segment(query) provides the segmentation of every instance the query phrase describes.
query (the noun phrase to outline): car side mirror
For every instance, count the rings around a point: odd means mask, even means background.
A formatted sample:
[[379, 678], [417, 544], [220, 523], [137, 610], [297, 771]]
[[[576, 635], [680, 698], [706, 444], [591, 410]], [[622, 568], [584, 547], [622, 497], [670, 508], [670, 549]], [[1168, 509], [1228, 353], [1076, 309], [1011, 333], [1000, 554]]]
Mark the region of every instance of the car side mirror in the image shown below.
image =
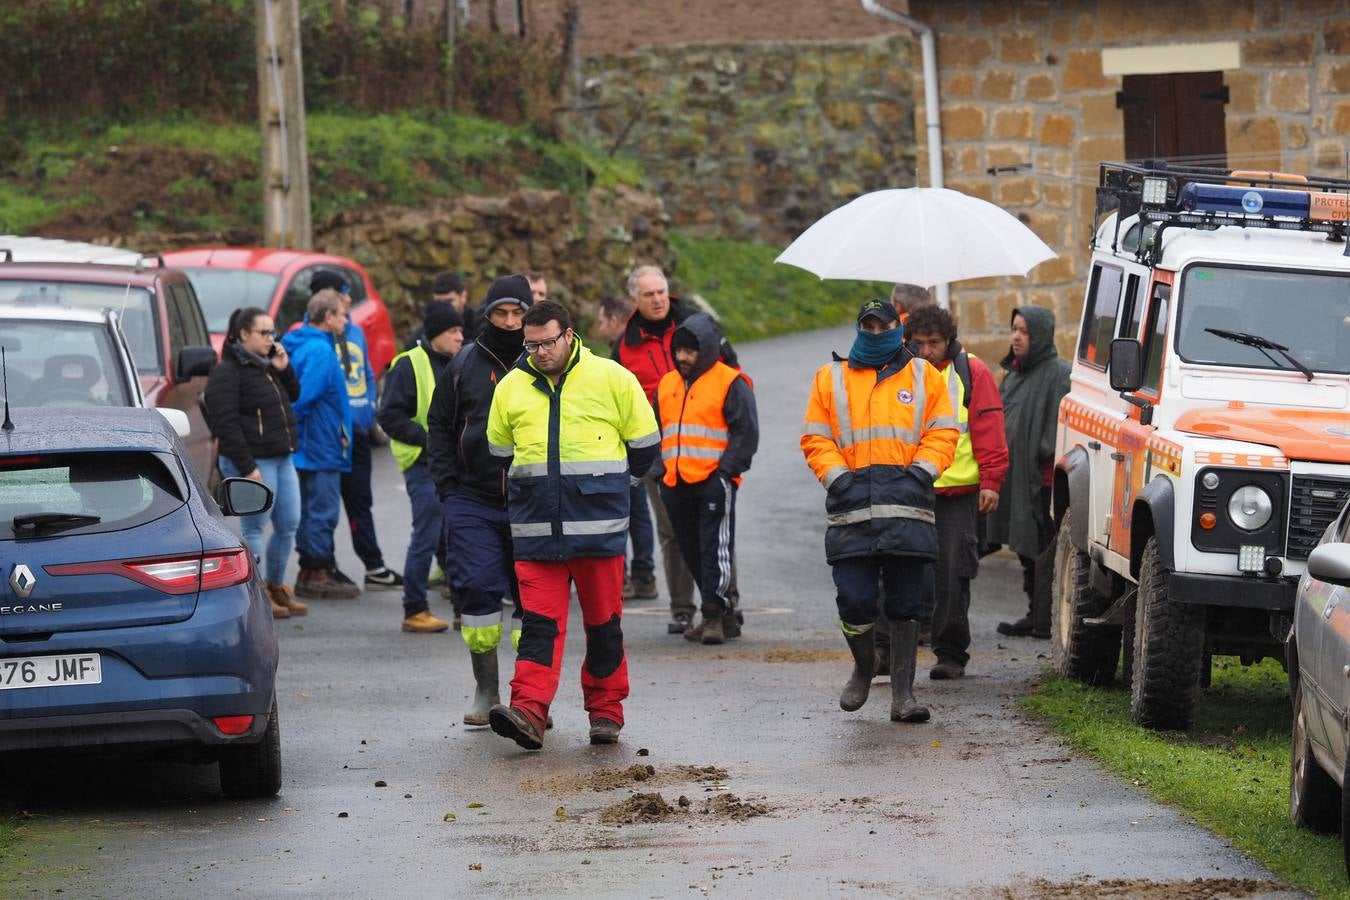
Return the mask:
[[1307, 571], [1311, 577], [1321, 581], [1345, 587], [1350, 587], [1350, 543], [1327, 543], [1316, 547], [1308, 558]]
[[233, 477], [224, 479], [218, 491], [217, 501], [225, 515], [236, 516], [243, 516], [259, 514], [265, 512], [271, 508], [273, 501], [273, 491], [266, 485], [261, 482], [246, 478]]
[[208, 375], [218, 360], [215, 350], [211, 347], [190, 346], [181, 348], [175, 363], [175, 373], [177, 381], [182, 382], [196, 377]]
[[1109, 380], [1112, 389], [1119, 392], [1136, 392], [1142, 384], [1143, 361], [1141, 344], [1136, 340], [1128, 338], [1116, 338], [1111, 343], [1109, 366]]

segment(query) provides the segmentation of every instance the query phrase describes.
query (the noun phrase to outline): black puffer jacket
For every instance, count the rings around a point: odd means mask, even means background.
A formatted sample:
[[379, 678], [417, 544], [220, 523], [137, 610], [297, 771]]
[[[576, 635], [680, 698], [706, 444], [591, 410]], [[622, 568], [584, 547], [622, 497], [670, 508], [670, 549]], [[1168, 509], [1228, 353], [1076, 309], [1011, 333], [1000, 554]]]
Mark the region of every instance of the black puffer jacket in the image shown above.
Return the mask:
[[299, 381], [291, 365], [280, 371], [243, 350], [234, 342], [228, 342], [223, 350], [221, 362], [212, 369], [205, 392], [206, 419], [211, 432], [220, 441], [220, 453], [231, 461], [245, 476], [256, 468], [256, 459], [286, 456], [295, 451], [297, 430], [292, 404], [300, 395]]
[[426, 456], [439, 496], [444, 498], [455, 488], [465, 491], [482, 503], [505, 510], [507, 502], [506, 474], [512, 460], [491, 454], [486, 436], [486, 424], [496, 385], [517, 360], [501, 358], [480, 341], [464, 346], [438, 381], [429, 411]]

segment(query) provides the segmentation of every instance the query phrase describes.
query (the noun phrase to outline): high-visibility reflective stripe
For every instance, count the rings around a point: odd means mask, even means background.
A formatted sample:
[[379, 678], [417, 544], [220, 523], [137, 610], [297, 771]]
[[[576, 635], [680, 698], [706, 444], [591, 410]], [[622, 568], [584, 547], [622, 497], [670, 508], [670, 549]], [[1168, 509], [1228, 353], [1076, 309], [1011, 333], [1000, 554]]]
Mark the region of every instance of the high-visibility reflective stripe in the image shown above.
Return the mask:
[[843, 361], [834, 361], [832, 365], [833, 393], [833, 401], [842, 449], [852, 443], [851, 437], [851, 416], [849, 408], [849, 399], [845, 380], [844, 365]]
[[663, 448], [662, 453], [662, 458], [667, 460], [679, 457], [708, 459], [719, 460], [723, 454], [721, 449], [682, 445]]
[[661, 436], [659, 431], [654, 430], [653, 432], [628, 441], [628, 446], [634, 449], [639, 449], [657, 444], [661, 441]]
[[831, 485], [841, 476], [851, 471], [847, 466], [837, 466], [828, 470], [822, 482], [823, 486], [828, 490]]
[[[513, 649], [518, 651], [518, 649], [522, 634], [522, 630], [519, 626], [517, 621], [511, 632], [511, 640]], [[514, 623], [517, 620], [513, 620]]]
[[492, 455], [502, 457], [507, 457], [514, 456], [514, 445], [501, 445], [489, 443], [489, 450]]
[[865, 633], [873, 628], [876, 623], [872, 622], [860, 625], [851, 625], [840, 619], [838, 621], [842, 632], [847, 636], [857, 636]]
[[546, 523], [511, 523], [511, 533], [513, 538], [548, 537], [552, 535], [552, 524]]
[[725, 429], [689, 424], [682, 424], [675, 422], [665, 428], [662, 433], [663, 438], [682, 436], [704, 438], [724, 441], [728, 439], [728, 433]]
[[508, 471], [508, 478], [514, 478], [543, 477], [548, 475], [548, 462], [537, 462], [539, 463], [513, 464]]
[[808, 421], [804, 423], [802, 432], [803, 436], [809, 435], [820, 436], [833, 439], [834, 435], [832, 429], [828, 424]]
[[879, 425], [853, 431], [846, 440], [848, 445], [870, 440], [894, 440], [909, 444], [918, 444], [922, 437], [920, 430], [890, 425]]
[[464, 628], [477, 627], [487, 627], [495, 624], [499, 625], [503, 620], [503, 615], [500, 611], [496, 613], [481, 615], [462, 615], [461, 621]]
[[930, 421], [927, 425], [928, 429], [949, 428], [956, 428], [960, 431], [960, 423], [955, 416], [939, 416]]
[[853, 510], [826, 515], [828, 525], [837, 526], [861, 523], [876, 518], [908, 518], [931, 523], [935, 522], [934, 511], [905, 505], [887, 504], [880, 504]]
[[628, 516], [618, 519], [574, 521], [563, 521], [562, 526], [562, 534], [567, 535], [586, 535], [605, 534], [626, 531], [629, 523]]
[[956, 426], [960, 434], [967, 434], [969, 426], [964, 409], [963, 385], [959, 376], [954, 372], [955, 366], [954, 362], [947, 367], [943, 374], [947, 376], [947, 381], [949, 397], [952, 407], [957, 419]]
[[931, 479], [936, 480], [939, 474], [936, 466], [927, 460], [917, 460], [913, 462], [913, 466], [918, 467], [922, 469], [929, 474]]
[[628, 472], [628, 464], [626, 458], [617, 460], [567, 461], [560, 462], [560, 474], [565, 475], [592, 475], [619, 474]]

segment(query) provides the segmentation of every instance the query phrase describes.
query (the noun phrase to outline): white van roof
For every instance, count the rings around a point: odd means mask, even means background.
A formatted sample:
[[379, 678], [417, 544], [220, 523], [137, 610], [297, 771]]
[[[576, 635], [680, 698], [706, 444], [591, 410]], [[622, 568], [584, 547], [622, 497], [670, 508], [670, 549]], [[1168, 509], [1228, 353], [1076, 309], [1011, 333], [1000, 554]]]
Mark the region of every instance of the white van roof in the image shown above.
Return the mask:
[[136, 265], [142, 260], [143, 254], [131, 249], [51, 238], [10, 235], [0, 235], [0, 261], [7, 259], [14, 262], [79, 262], [115, 265]]

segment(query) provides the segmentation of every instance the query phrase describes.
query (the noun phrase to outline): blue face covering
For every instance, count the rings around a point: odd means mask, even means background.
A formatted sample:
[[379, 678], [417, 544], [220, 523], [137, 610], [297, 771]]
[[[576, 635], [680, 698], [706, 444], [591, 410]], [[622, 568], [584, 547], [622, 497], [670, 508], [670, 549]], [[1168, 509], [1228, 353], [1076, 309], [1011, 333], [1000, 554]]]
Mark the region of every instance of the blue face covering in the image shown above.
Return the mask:
[[858, 325], [855, 340], [849, 354], [849, 360], [865, 366], [880, 367], [889, 361], [903, 345], [904, 329], [898, 326], [890, 330], [875, 334], [866, 332]]

